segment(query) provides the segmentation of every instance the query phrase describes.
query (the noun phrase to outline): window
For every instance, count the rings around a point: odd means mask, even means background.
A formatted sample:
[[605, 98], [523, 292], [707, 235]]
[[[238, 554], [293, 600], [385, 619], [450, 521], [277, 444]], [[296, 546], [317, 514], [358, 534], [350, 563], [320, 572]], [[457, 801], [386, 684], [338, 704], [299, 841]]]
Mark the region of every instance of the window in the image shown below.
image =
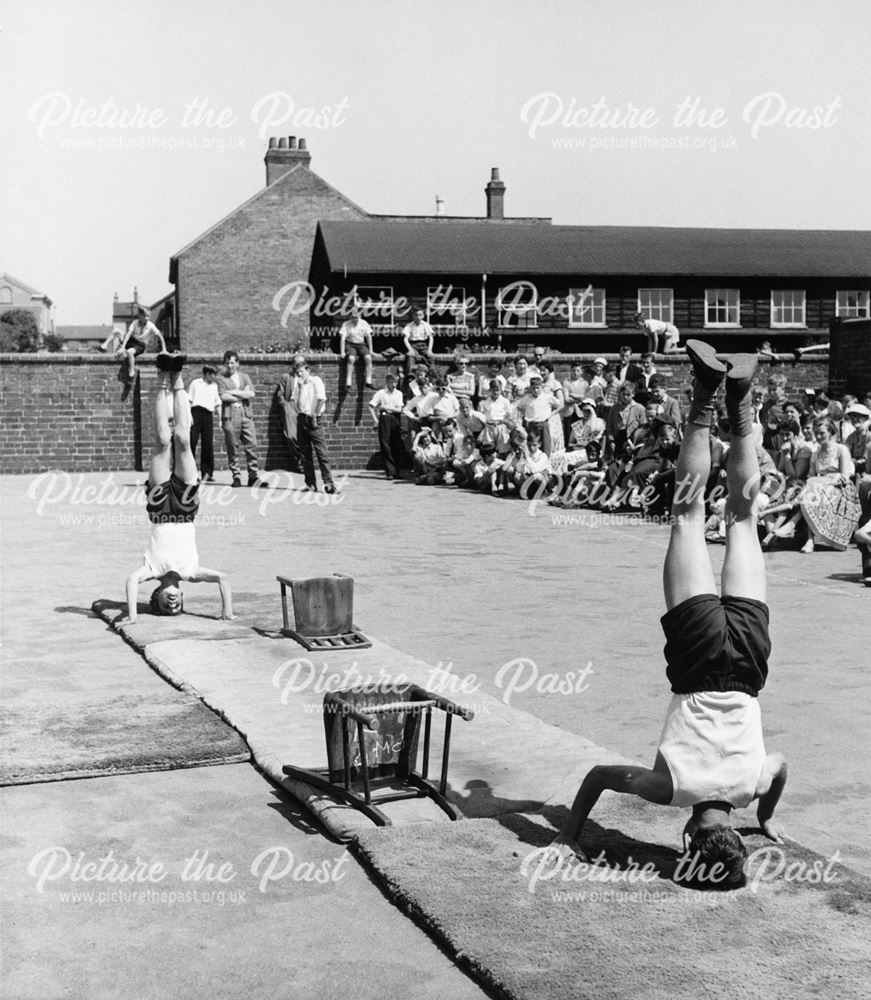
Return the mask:
[[869, 308], [869, 290], [863, 291], [836, 291], [836, 316], [843, 318], [871, 318], [871, 308]]
[[0, 304], [11, 304], [13, 301], [13, 296], [11, 287], [7, 286], [3, 286], [0, 290]]
[[647, 319], [654, 319], [669, 323], [673, 323], [673, 290], [669, 288], [639, 288], [638, 293], [638, 310]]
[[771, 290], [771, 326], [779, 328], [788, 327], [805, 327], [805, 291], [797, 289], [789, 289], [785, 290]]
[[705, 327], [740, 327], [740, 291], [736, 289], [705, 289]]
[[605, 289], [593, 287], [589, 285], [585, 288], [576, 288], [570, 289], [568, 298], [569, 318], [569, 327], [605, 327]]
[[500, 289], [496, 298], [496, 306], [498, 313], [498, 326], [516, 329], [537, 329], [537, 289], [531, 282], [523, 281], [518, 281]]
[[432, 325], [437, 326], [450, 327], [451, 329], [466, 328], [467, 324], [467, 302], [465, 288], [450, 285], [428, 286], [427, 293], [426, 320]]
[[394, 326], [394, 309], [393, 288], [389, 286], [359, 286], [355, 289], [356, 297], [362, 307], [362, 316], [374, 326]]

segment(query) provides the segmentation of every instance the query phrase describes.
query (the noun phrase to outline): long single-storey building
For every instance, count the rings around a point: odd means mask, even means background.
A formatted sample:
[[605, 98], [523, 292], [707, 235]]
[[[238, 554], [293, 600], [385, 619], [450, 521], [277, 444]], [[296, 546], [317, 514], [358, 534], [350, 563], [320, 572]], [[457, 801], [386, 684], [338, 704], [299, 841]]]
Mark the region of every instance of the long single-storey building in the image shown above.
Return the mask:
[[514, 218], [505, 216], [505, 185], [495, 167], [485, 188], [486, 214], [478, 217], [371, 215], [313, 171], [305, 139], [271, 138], [265, 155], [266, 184], [258, 193], [170, 258], [170, 279], [176, 290], [168, 303], [180, 346], [187, 351], [216, 351], [231, 344], [242, 350], [336, 347], [335, 331], [355, 295], [365, 302], [381, 348], [397, 336], [414, 306], [422, 307], [439, 334], [438, 349], [449, 350], [460, 340], [472, 349], [517, 349], [541, 343], [563, 354], [613, 350], [625, 340], [640, 348], [646, 341], [634, 324], [635, 313], [676, 324], [683, 336], [704, 335], [725, 349], [750, 348], [768, 339], [776, 351], [827, 340], [833, 319], [871, 318], [871, 233], [864, 231], [761, 230], [553, 225], [550, 217]]

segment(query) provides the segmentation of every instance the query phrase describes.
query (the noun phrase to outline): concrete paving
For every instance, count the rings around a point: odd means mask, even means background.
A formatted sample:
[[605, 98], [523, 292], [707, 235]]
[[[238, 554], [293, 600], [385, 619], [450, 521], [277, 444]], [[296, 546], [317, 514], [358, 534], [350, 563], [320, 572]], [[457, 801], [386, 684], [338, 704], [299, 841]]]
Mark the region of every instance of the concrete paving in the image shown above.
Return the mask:
[[[307, 826], [292, 805], [246, 764], [160, 774], [132, 775], [4, 790], [6, 975], [9, 997], [112, 996], [118, 971], [142, 984], [136, 996], [174, 994], [186, 984], [195, 995], [264, 996], [285, 988], [295, 996], [323, 995], [352, 976], [358, 992], [390, 996], [469, 995], [481, 992], [384, 900], [351, 861], [346, 879], [325, 886], [284, 879], [260, 893], [250, 865], [262, 852], [281, 845], [315, 865], [340, 857], [341, 848]], [[281, 618], [276, 574], [299, 576], [344, 572], [356, 579], [355, 621], [393, 645], [430, 663], [448, 665], [465, 683], [625, 756], [651, 762], [667, 697], [662, 656], [660, 567], [668, 531], [661, 525], [557, 519], [549, 507], [530, 512], [527, 504], [358, 475], [348, 479], [341, 501], [322, 506], [285, 486], [263, 494], [212, 486], [201, 509], [199, 544], [202, 563], [230, 571], [240, 623], [278, 628]], [[95, 598], [123, 599], [123, 578], [140, 561], [149, 531], [142, 507], [134, 502], [142, 474], [124, 473], [3, 478], [0, 483], [3, 523], [4, 696], [11, 700], [155, 689], [165, 682], [88, 611]], [[871, 875], [871, 851], [863, 810], [869, 794], [865, 713], [868, 700], [871, 592], [858, 583], [858, 555], [853, 551], [803, 556], [791, 550], [767, 555], [774, 650], [762, 704], [767, 744], [788, 754], [791, 770], [781, 812], [789, 833], [808, 846]], [[231, 863], [246, 903], [115, 903], [61, 902], [58, 892], [80, 888], [60, 878], [40, 894], [27, 867], [37, 852], [56, 845], [95, 861], [108, 847], [118, 857], [160, 860], [174, 883], [194, 850]], [[217, 614], [216, 588], [190, 587], [185, 606], [192, 613]]]

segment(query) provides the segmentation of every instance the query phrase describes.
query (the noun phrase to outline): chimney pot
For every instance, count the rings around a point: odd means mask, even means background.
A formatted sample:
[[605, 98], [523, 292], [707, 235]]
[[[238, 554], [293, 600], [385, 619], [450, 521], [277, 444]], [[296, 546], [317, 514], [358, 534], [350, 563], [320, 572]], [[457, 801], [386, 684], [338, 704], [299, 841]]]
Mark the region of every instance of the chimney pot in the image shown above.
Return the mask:
[[287, 143], [287, 139], [285, 137], [281, 137], [278, 142], [278, 149], [288, 149]]
[[278, 141], [276, 137], [272, 136], [274, 137], [270, 137], [268, 147], [269, 149], [273, 149], [277, 148]]
[[491, 170], [491, 181], [500, 181], [499, 171], [499, 167], [492, 167]]
[[300, 138], [298, 146], [299, 150], [307, 150], [307, 140], [304, 138]]
[[288, 136], [288, 145], [289, 149], [297, 149], [297, 138], [294, 136]]

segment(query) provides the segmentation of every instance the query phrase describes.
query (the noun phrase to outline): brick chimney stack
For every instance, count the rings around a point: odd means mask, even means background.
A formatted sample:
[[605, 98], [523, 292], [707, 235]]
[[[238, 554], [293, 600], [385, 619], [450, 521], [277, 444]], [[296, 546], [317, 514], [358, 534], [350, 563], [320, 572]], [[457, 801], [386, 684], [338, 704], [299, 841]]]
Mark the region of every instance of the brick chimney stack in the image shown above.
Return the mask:
[[491, 179], [485, 187], [485, 191], [487, 199], [487, 218], [500, 220], [504, 219], [504, 195], [506, 186], [500, 179], [498, 166], [491, 169]]
[[311, 155], [307, 148], [306, 139], [300, 139], [298, 143], [295, 136], [288, 137], [270, 137], [267, 151], [264, 161], [266, 165], [266, 186], [270, 185], [299, 163], [308, 169], [311, 159]]

